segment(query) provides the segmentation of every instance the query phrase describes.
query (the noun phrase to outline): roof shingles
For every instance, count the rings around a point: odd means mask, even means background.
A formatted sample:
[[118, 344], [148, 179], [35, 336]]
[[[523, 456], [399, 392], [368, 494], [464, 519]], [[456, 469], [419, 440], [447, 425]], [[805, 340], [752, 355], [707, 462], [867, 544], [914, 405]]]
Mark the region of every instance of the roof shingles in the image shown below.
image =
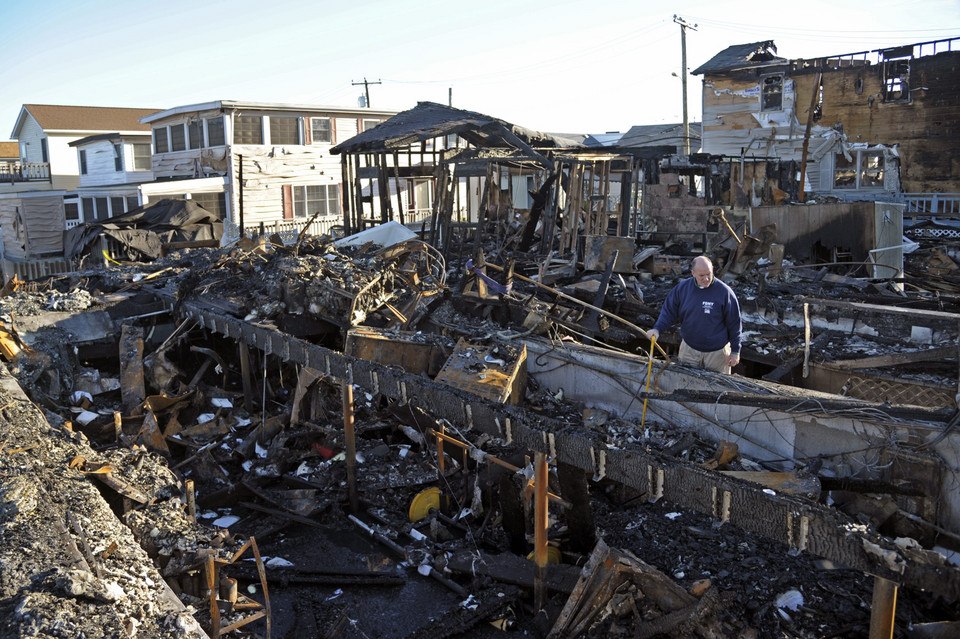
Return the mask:
[[44, 130], [95, 131], [150, 131], [150, 125], [140, 123], [139, 119], [161, 110], [150, 108], [95, 107], [53, 105], [24, 104], [23, 108], [33, 117]]

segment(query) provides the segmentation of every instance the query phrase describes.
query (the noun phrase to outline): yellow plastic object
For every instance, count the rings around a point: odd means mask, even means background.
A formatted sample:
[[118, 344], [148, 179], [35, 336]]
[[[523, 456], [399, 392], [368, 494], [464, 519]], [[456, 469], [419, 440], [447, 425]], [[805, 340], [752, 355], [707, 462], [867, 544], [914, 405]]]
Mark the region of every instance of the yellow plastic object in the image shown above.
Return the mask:
[[409, 518], [411, 522], [417, 522], [427, 517], [431, 510], [439, 510], [440, 502], [440, 489], [437, 487], [431, 487], [417, 494], [412, 501], [409, 510]]
[[[549, 564], [560, 564], [562, 561], [562, 553], [556, 546], [548, 545], [547, 548], [547, 560]], [[527, 559], [534, 560], [535, 555], [535, 551], [531, 551], [527, 556]]]

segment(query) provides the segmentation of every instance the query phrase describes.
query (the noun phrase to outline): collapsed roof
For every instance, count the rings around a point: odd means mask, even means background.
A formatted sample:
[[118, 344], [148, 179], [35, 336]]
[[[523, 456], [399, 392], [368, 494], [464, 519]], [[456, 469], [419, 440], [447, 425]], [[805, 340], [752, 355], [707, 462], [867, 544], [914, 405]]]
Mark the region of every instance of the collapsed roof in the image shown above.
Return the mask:
[[583, 145], [576, 141], [524, 128], [493, 117], [474, 112], [454, 108], [431, 102], [419, 102], [415, 108], [400, 113], [386, 121], [332, 148], [331, 152], [336, 154], [366, 152], [402, 148], [415, 143], [455, 134], [472, 144], [481, 147], [579, 147]]
[[222, 235], [222, 222], [217, 216], [191, 200], [179, 200], [165, 199], [152, 205], [141, 207], [105, 220], [82, 224], [67, 231], [64, 237], [64, 254], [66, 259], [72, 259], [84, 253], [96, 239], [104, 236], [114, 239], [129, 251], [153, 260], [162, 256], [165, 244], [176, 242], [219, 241]]

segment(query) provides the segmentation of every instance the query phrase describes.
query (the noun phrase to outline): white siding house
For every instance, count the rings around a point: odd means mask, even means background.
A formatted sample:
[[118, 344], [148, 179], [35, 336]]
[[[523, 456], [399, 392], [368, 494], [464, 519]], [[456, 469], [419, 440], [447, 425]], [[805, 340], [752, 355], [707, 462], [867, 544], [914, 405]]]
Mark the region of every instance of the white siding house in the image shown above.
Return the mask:
[[207, 209], [222, 214], [226, 224], [225, 238], [236, 233], [242, 223], [246, 233], [284, 231], [299, 231], [315, 213], [321, 214], [310, 230], [320, 234], [341, 221], [341, 166], [339, 158], [329, 153], [332, 146], [394, 115], [394, 111], [308, 105], [219, 101], [174, 108], [147, 116], [141, 121], [151, 127], [153, 142], [152, 173], [158, 181], [142, 190], [149, 203], [167, 197], [189, 197], [197, 200]]
[[[11, 134], [19, 150], [19, 159], [0, 162], [0, 260], [5, 280], [15, 273], [23, 277], [39, 276], [65, 269], [65, 265], [52, 266], [62, 255], [63, 230], [81, 220], [81, 200], [78, 190], [82, 185], [80, 170], [80, 155], [73, 143], [83, 139], [109, 134], [123, 141], [148, 141], [149, 127], [138, 121], [158, 109], [147, 109], [24, 104]], [[125, 162], [123, 171], [113, 173], [116, 184], [145, 177], [151, 179], [148, 169], [140, 173]], [[100, 166], [100, 157], [92, 158], [92, 167]], [[104, 158], [103, 166], [114, 166]]]
[[113, 133], [85, 137], [70, 144], [74, 149], [78, 159], [79, 174], [79, 186], [76, 190], [80, 205], [76, 219], [66, 219], [68, 228], [80, 223], [111, 217], [138, 207], [140, 203], [140, 186], [144, 183], [153, 181], [151, 166], [151, 137], [147, 132], [139, 135]]

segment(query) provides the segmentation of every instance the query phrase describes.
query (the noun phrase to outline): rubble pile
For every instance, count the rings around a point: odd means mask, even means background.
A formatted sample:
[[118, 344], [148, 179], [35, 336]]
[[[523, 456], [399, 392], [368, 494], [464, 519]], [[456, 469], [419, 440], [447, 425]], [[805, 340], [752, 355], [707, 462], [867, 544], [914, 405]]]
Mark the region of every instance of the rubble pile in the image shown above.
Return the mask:
[[[462, 429], [434, 415], [413, 396], [405, 404], [269, 352], [240, 346], [179, 313], [188, 304], [202, 305], [255, 325], [295, 329], [308, 339], [504, 404], [522, 406], [609, 449], [642, 449], [712, 470], [735, 473], [766, 470], [727, 442], [713, 443], [659, 418], [639, 423], [574, 401], [526, 376], [520, 335], [548, 335], [557, 349], [578, 339], [636, 351], [674, 277], [659, 277], [644, 283], [590, 278], [586, 290], [561, 281], [556, 288], [506, 268], [479, 272], [447, 265], [420, 241], [384, 248], [375, 245], [337, 246], [327, 238], [303, 238], [295, 245], [253, 241], [224, 249], [192, 249], [154, 262], [54, 278], [43, 292], [18, 291], [1, 299], [13, 318], [54, 309], [39, 302], [63, 287], [91, 312], [116, 313], [110, 305], [152, 289], [163, 302], [159, 311], [115, 317], [114, 336], [139, 334], [139, 348], [123, 342], [106, 358], [99, 340], [81, 341], [57, 325], [30, 331], [30, 346], [7, 363], [43, 414], [23, 398], [4, 398], [5, 441], [0, 449], [2, 603], [10, 620], [0, 635], [179, 636], [226, 633], [236, 636], [499, 636], [504, 633], [550, 636], [778, 637], [866, 636], [872, 585], [862, 572], [844, 568], [627, 488], [609, 478], [550, 468], [549, 567], [542, 613], [531, 599], [541, 583], [533, 559], [536, 459], [514, 440]], [[788, 360], [802, 351], [801, 327], [787, 323], [795, 301], [770, 291], [797, 283], [787, 269], [780, 278], [744, 275], [741, 287], [745, 310], [765, 323], [746, 326], [752, 346], [759, 354]], [[904, 588], [896, 612], [899, 626], [958, 617], [956, 604]], [[874, 356], [870, 339], [830, 337], [819, 344], [835, 358]], [[816, 466], [795, 472], [798, 483], [816, 477]], [[596, 305], [596, 292], [609, 284], [605, 299]]]

